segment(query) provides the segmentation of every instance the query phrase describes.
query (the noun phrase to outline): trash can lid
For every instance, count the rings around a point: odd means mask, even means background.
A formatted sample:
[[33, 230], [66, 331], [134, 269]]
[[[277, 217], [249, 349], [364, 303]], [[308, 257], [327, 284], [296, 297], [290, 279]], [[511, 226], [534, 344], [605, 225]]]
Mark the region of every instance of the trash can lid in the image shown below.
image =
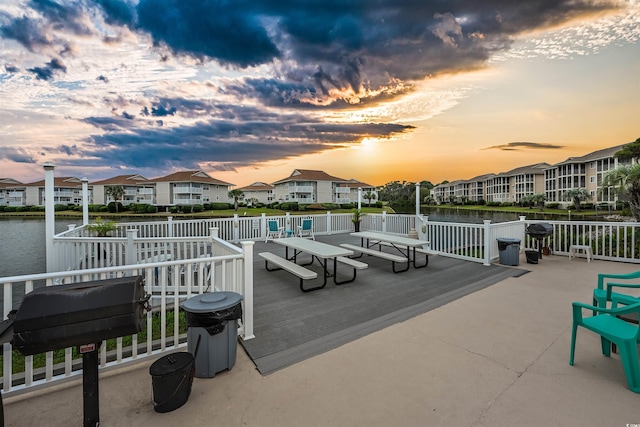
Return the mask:
[[174, 374], [178, 372], [183, 371], [195, 360], [192, 354], [188, 352], [177, 352], [162, 357], [154, 362], [150, 367], [149, 371], [152, 376], [160, 377]]
[[221, 292], [216, 292], [199, 294], [188, 299], [183, 303], [183, 310], [194, 313], [203, 313], [212, 312], [232, 307], [242, 301], [242, 295], [234, 292], [226, 291]]
[[498, 243], [499, 242], [508, 243], [520, 243], [521, 241], [521, 239], [513, 238], [497, 238]]

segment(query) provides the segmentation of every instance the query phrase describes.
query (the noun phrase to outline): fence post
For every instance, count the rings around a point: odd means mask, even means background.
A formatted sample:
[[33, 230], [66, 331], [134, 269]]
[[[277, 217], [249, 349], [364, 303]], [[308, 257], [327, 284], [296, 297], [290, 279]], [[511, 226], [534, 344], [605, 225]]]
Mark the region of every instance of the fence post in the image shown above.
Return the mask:
[[382, 220], [381, 218], [382, 224], [382, 232], [386, 232], [387, 227], [386, 226], [386, 217], [387, 212], [385, 211], [383, 211], [382, 214]]
[[261, 216], [261, 223], [260, 240], [265, 240], [266, 238], [266, 234], [268, 233], [267, 228], [267, 226], [266, 213], [262, 213]]
[[253, 247], [255, 243], [254, 241], [241, 241], [244, 262], [243, 260], [243, 282], [244, 282], [242, 291], [243, 293], [243, 340], [255, 338], [253, 328], [253, 317], [254, 313], [253, 300]]
[[54, 174], [55, 164], [46, 161], [43, 166], [45, 173], [45, 195], [44, 193], [45, 216], [46, 266], [47, 273], [53, 272], [58, 264], [57, 259], [54, 259], [55, 253], [53, 240], [55, 233], [55, 218], [54, 195]]
[[173, 217], [169, 216], [167, 219], [167, 237], [173, 237]]
[[483, 220], [484, 226], [484, 261], [483, 265], [488, 266], [490, 265], [491, 253], [492, 246], [491, 243], [491, 228], [490, 226], [491, 220]]
[[327, 226], [327, 230], [326, 230], [328, 235], [331, 235], [332, 233], [331, 215], [331, 211], [327, 211], [327, 218], [326, 222]]
[[520, 250], [521, 252], [524, 251], [526, 234], [525, 232], [526, 226], [525, 222], [526, 216], [519, 216], [519, 220], [523, 223], [523, 225], [520, 236], [521, 242]]
[[137, 237], [137, 229], [133, 229], [129, 228], [131, 229], [127, 229], [127, 239], [125, 257], [125, 263], [128, 265], [132, 265], [138, 263], [139, 259], [138, 260], [139, 255], [136, 250], [135, 242], [134, 241]]
[[240, 236], [239, 229], [239, 218], [237, 212], [233, 217], [233, 238], [234, 242], [239, 242], [239, 234]]
[[289, 233], [287, 232], [292, 232], [295, 237], [295, 233], [292, 227], [291, 220], [290, 212], [286, 212], [285, 217], [285, 231], [287, 234], [288, 237], [289, 235]]

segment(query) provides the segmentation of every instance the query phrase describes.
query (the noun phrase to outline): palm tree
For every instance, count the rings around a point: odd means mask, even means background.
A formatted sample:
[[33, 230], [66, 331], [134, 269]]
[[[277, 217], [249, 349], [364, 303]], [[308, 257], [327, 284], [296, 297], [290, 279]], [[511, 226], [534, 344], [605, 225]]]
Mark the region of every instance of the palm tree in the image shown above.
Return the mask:
[[369, 207], [372, 199], [376, 199], [376, 194], [370, 191], [367, 191], [367, 192], [363, 194], [363, 198], [367, 200], [368, 204]]
[[627, 194], [630, 209], [636, 221], [640, 220], [640, 164], [636, 164], [629, 166], [621, 166], [611, 171], [604, 175], [602, 183], [602, 187], [615, 187], [616, 192], [618, 195]]
[[118, 201], [122, 199], [124, 195], [124, 190], [123, 186], [119, 185], [115, 185], [117, 186], [106, 186], [105, 189], [105, 193], [107, 197], [111, 197], [114, 201], [115, 209], [117, 213], [118, 211]]
[[234, 200], [234, 210], [237, 211], [238, 209], [238, 201], [244, 197], [244, 193], [239, 189], [234, 189], [230, 191], [229, 190], [228, 196]]
[[531, 203], [539, 207], [541, 213], [544, 209], [546, 199], [546, 195], [543, 193], [538, 193], [530, 196], [530, 199]]
[[592, 199], [590, 193], [584, 188], [575, 188], [566, 191], [563, 196], [564, 200], [572, 200], [574, 204], [576, 211], [580, 212], [580, 203], [583, 201]]

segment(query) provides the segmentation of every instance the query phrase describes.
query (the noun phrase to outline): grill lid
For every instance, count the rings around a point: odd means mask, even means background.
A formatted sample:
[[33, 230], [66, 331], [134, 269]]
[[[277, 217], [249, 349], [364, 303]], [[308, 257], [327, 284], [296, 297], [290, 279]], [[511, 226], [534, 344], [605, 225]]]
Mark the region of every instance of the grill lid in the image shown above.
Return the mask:
[[534, 237], [545, 237], [553, 233], [553, 225], [546, 223], [533, 223], [527, 227], [527, 233]]

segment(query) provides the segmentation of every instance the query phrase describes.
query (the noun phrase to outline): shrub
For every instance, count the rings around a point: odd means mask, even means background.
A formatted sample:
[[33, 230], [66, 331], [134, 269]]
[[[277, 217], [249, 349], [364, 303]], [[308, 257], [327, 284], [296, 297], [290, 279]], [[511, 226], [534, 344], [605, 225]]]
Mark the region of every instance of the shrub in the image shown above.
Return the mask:
[[16, 212], [16, 207], [14, 206], [7, 206], [4, 208], [4, 212]]
[[0, 206], [0, 212], [4, 212], [5, 210], [5, 206], [1, 205]]
[[109, 212], [109, 208], [106, 206], [102, 205], [98, 210], [98, 212]]
[[211, 209], [214, 210], [223, 210], [232, 209], [233, 207], [234, 206], [228, 203], [218, 202], [214, 202], [216, 203], [211, 203]]
[[146, 213], [156, 213], [157, 211], [157, 207], [152, 205], [147, 205], [146, 208]]
[[68, 210], [68, 209], [67, 205], [57, 204], [55, 204], [54, 207], [54, 211], [58, 212], [59, 211], [63, 211]]
[[486, 202], [486, 206], [493, 207], [497, 207], [501, 205], [501, 203], [499, 202]]
[[170, 213], [173, 213], [174, 214], [179, 212], [179, 207], [177, 206], [171, 206], [169, 209]]
[[477, 202], [478, 205], [485, 205], [486, 203], [487, 202], [483, 199], [479, 199]]
[[202, 212], [203, 210], [203, 205], [199, 204], [195, 204], [194, 206], [193, 204], [193, 212]]
[[[118, 201], [116, 206], [116, 202], [110, 202], [107, 206], [109, 212], [113, 213], [117, 211], [119, 211], [117, 212], [123, 211], [123, 207], [122, 203], [119, 202]], [[117, 209], [116, 207], [117, 205]]]
[[510, 207], [514, 205], [510, 202], [503, 202], [498, 206], [503, 207]]
[[299, 209], [298, 203], [296, 202], [285, 202], [281, 204], [280, 203], [279, 209], [287, 211], [298, 211]]
[[212, 210], [212, 207], [211, 203], [204, 203], [203, 206], [204, 210]]
[[192, 212], [192, 206], [190, 205], [180, 205], [179, 207], [181, 212], [187, 214]]
[[[325, 208], [328, 210], [333, 210], [338, 208], [344, 209], [348, 209], [350, 210], [355, 208], [356, 206], [352, 203], [347, 203], [339, 205], [329, 204], [325, 204]], [[331, 205], [331, 207], [327, 206], [330, 205]], [[334, 207], [334, 206], [338, 206], [338, 207]]]
[[545, 206], [546, 208], [553, 209], [558, 209], [560, 205], [558, 202], [553, 202], [549, 203], [546, 203]]
[[317, 203], [313, 203], [315, 204], [303, 205], [309, 210], [321, 210], [325, 209], [325, 205]]
[[17, 206], [16, 208], [15, 206], [15, 212], [22, 212], [27, 210], [26, 207], [21, 206]]
[[377, 201], [375, 204], [375, 205], [377, 208], [381, 208], [383, 207], [383, 203], [381, 201]]

